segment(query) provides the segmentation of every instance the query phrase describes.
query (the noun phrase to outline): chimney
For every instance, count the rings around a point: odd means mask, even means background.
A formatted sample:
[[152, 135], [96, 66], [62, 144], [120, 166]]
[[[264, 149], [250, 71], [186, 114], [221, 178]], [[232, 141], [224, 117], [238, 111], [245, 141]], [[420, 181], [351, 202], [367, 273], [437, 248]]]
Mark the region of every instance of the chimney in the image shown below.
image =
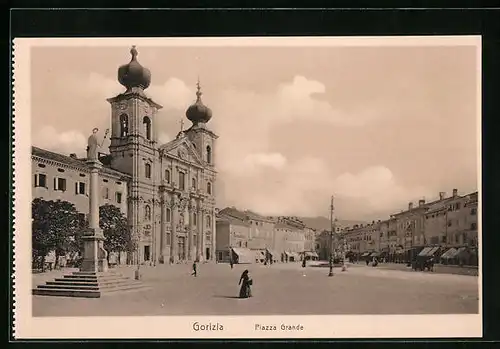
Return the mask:
[[444, 192], [439, 192], [439, 200], [444, 200], [446, 193]]
[[458, 189], [453, 189], [453, 196], [454, 198], [458, 196]]
[[425, 202], [425, 199], [420, 199], [419, 202], [419, 207], [420, 207], [424, 206]]
[[76, 153], [72, 153], [68, 156], [70, 156], [70, 158], [77, 159], [77, 157]]
[[409, 202], [408, 206], [408, 210], [412, 210], [413, 208], [413, 202]]

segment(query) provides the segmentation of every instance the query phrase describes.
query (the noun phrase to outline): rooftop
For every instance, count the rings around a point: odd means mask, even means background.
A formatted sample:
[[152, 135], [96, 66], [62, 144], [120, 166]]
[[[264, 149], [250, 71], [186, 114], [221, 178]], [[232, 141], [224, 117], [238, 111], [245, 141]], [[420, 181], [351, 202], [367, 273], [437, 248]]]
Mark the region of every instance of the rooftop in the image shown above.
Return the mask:
[[[61, 154], [40, 148], [32, 146], [32, 156], [40, 157], [47, 160], [51, 160], [56, 162], [70, 166], [76, 167], [85, 171], [89, 171], [89, 168], [85, 161], [87, 159], [78, 158]], [[110, 164], [108, 161], [104, 161], [104, 165], [101, 170], [104, 173], [115, 176], [130, 178], [130, 175], [113, 169], [106, 164]], [[107, 157], [104, 158], [107, 159]]]

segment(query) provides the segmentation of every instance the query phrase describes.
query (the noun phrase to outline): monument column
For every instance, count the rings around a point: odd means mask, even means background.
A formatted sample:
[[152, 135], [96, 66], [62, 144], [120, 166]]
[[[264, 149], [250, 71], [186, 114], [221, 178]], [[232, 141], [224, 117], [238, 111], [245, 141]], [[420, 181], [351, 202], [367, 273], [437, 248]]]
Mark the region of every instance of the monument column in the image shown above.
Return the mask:
[[85, 232], [83, 237], [84, 247], [84, 254], [81, 268], [81, 271], [92, 272], [103, 272], [107, 271], [107, 252], [103, 249], [104, 236], [102, 231], [99, 226], [99, 171], [102, 167], [102, 165], [96, 158], [91, 158], [86, 162], [90, 169], [89, 194], [89, 229]]

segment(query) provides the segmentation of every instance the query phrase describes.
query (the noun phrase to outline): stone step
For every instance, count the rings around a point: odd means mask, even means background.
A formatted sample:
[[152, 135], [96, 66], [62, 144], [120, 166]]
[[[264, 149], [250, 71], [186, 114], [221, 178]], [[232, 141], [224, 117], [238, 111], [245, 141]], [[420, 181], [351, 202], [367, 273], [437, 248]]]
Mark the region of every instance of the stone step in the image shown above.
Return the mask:
[[46, 283], [49, 285], [87, 285], [91, 286], [106, 285], [120, 284], [127, 283], [134, 280], [124, 278], [123, 279], [107, 280], [98, 280], [86, 281], [75, 279], [55, 279], [55, 281], [50, 281]]
[[65, 279], [80, 280], [85, 281], [106, 280], [120, 279], [127, 278], [128, 280], [128, 277], [118, 274], [114, 275], [110, 275], [96, 276], [76, 275], [64, 275], [63, 278]]
[[92, 290], [70, 289], [48, 289], [38, 288], [32, 290], [32, 295], [47, 296], [73, 297], [86, 298], [98, 298], [102, 295], [100, 291]]
[[46, 285], [41, 285], [37, 286], [37, 289], [72, 289], [79, 290], [99, 290], [99, 285], [79, 285], [59, 284], [44, 284]]
[[130, 280], [132, 279], [124, 276], [108, 277], [88, 278], [84, 278], [68, 276], [64, 276], [63, 278], [57, 278], [54, 280], [59, 281], [63, 281], [84, 282], [105, 282], [119, 280]]
[[152, 288], [149, 286], [141, 284], [136, 284], [138, 285], [126, 285], [119, 287], [105, 288], [101, 289], [101, 295], [106, 295], [120, 292], [141, 291], [149, 290]]

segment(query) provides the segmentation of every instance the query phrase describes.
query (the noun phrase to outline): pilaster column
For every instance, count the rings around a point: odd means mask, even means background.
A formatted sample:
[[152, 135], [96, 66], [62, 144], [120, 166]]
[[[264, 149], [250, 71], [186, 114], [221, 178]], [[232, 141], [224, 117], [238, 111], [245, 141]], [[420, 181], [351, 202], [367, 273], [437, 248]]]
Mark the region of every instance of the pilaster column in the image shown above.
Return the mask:
[[161, 192], [160, 195], [160, 252], [159, 259], [160, 263], [164, 263], [165, 261], [165, 248], [166, 226], [166, 211], [165, 194], [164, 187], [160, 187]]
[[175, 194], [174, 193], [170, 200], [171, 216], [172, 214], [171, 221], [171, 235], [170, 256], [171, 262], [175, 263], [178, 259], [177, 246], [177, 236], [178, 216], [177, 212], [178, 204], [179, 206], [178, 200]]
[[206, 260], [205, 259], [205, 250], [204, 252], [205, 244], [205, 230], [206, 218], [205, 216], [206, 212], [204, 208], [200, 208], [200, 220], [199, 235], [198, 242], [199, 240], [200, 250], [200, 261]]
[[203, 232], [202, 233], [203, 219], [203, 215], [201, 211], [200, 203], [198, 201], [196, 209], [197, 219], [197, 225], [196, 230], [197, 228], [196, 245], [196, 259], [201, 260], [200, 256], [201, 252], [201, 239]]
[[187, 259], [191, 260], [195, 259], [193, 255], [193, 248], [194, 244], [193, 240], [194, 222], [194, 218], [193, 216], [195, 212], [195, 206], [192, 200], [191, 199], [188, 206], [189, 218], [188, 238], [188, 242]]
[[214, 210], [212, 209], [210, 214], [211, 216], [211, 221], [212, 225], [211, 230], [211, 260], [214, 261], [216, 260], [216, 222]]

